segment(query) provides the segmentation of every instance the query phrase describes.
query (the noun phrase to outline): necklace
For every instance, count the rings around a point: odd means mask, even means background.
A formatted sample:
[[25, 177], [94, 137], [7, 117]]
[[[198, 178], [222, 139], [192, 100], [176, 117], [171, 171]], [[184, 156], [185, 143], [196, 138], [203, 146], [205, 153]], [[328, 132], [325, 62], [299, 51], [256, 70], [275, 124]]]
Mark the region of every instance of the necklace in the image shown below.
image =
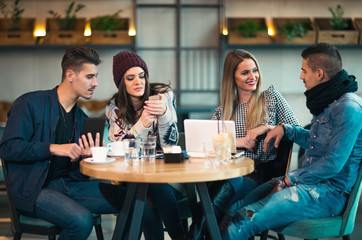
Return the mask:
[[[66, 134], [68, 131], [67, 120], [66, 122], [65, 114], [68, 114], [64, 111], [66, 111], [59, 102], [59, 107], [61, 114], [64, 125], [65, 131], [63, 133], [67, 143], [71, 143], [73, 141], [74, 133], [74, 127], [73, 125], [72, 133], [71, 138], [67, 137], [70, 135]], [[71, 112], [73, 111], [72, 109]], [[74, 122], [73, 124], [74, 125]]]

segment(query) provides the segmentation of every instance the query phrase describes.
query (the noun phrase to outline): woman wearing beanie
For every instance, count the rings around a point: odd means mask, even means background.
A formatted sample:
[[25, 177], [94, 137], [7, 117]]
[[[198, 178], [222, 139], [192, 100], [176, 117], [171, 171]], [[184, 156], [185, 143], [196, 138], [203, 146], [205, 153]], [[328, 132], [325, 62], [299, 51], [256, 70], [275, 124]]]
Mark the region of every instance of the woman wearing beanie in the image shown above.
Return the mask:
[[[177, 117], [175, 109], [175, 99], [170, 86], [162, 83], [149, 83], [149, 75], [147, 66], [143, 59], [135, 53], [126, 51], [122, 51], [113, 57], [113, 74], [115, 84], [118, 90], [107, 104], [106, 110], [106, 114], [109, 130], [109, 136], [110, 141], [122, 140], [125, 136], [143, 137], [152, 134], [158, 135], [157, 148], [169, 145], [176, 145], [178, 140]], [[150, 184], [148, 194], [152, 207], [148, 208], [143, 226], [144, 235], [146, 240], [155, 239], [164, 239], [163, 222], [169, 234], [172, 239], [183, 239], [184, 231], [182, 223], [177, 206], [177, 200], [183, 197], [185, 191], [182, 184]], [[158, 96], [158, 100], [149, 100], [149, 97], [154, 95]]]

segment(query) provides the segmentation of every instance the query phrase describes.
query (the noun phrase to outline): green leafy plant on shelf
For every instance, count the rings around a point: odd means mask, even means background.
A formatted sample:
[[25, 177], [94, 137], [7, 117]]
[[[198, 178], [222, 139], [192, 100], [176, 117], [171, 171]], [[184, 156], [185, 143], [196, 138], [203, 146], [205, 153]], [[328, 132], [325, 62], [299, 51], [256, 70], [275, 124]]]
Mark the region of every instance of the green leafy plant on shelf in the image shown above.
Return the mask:
[[347, 22], [343, 19], [344, 11], [342, 7], [338, 4], [334, 10], [332, 7], [329, 7], [328, 9], [330, 13], [331, 13], [333, 18], [329, 23], [333, 30], [345, 30], [349, 28], [349, 26]]
[[307, 26], [309, 25], [310, 27], [310, 21], [306, 19], [304, 19], [302, 20], [294, 23], [289, 20], [286, 21], [283, 26], [280, 30], [280, 35], [286, 35], [287, 37], [287, 42], [288, 42], [294, 38], [299, 38], [297, 37], [303, 38], [306, 33], [308, 33], [308, 31]]
[[129, 27], [125, 25], [127, 21], [124, 19], [120, 18], [119, 14], [123, 11], [122, 10], [118, 10], [117, 12], [111, 15], [109, 15], [99, 16], [90, 20], [91, 25], [91, 29], [95, 30], [104, 31], [108, 33], [111, 33], [116, 30], [125, 30]]
[[49, 10], [48, 13], [52, 15], [53, 18], [55, 18], [60, 29], [61, 30], [70, 30], [74, 29], [74, 26], [76, 22], [77, 17], [76, 16], [77, 13], [85, 7], [85, 5], [83, 4], [79, 4], [75, 5], [75, 2], [71, 2], [67, 9], [65, 11], [65, 17], [60, 17], [62, 16], [58, 13], [52, 10]]
[[6, 22], [9, 24], [9, 31], [15, 31], [20, 30], [20, 22], [21, 16], [25, 10], [24, 8], [20, 8], [20, 0], [15, 0], [12, 9], [10, 9], [9, 11], [8, 6], [5, 2], [5, 0], [0, 0], [0, 10], [2, 13]]
[[253, 20], [249, 19], [245, 21], [238, 24], [237, 25], [235, 29], [237, 32], [241, 33], [243, 37], [247, 38], [251, 37], [255, 37], [259, 31], [267, 31], [267, 28], [264, 26]]

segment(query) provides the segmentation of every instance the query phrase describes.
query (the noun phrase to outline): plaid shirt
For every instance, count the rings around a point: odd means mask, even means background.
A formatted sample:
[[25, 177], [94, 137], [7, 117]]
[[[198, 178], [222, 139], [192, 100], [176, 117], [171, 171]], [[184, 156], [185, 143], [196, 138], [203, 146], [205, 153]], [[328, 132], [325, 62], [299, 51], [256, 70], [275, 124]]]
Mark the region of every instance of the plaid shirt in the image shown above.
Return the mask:
[[[267, 90], [262, 93], [265, 99], [266, 108], [268, 113], [268, 119], [263, 120], [262, 124], [274, 125], [285, 124], [289, 124], [297, 126], [300, 126], [300, 124], [296, 118], [292, 110], [286, 101], [280, 93], [271, 85]], [[256, 150], [254, 153], [249, 151], [245, 151], [245, 156], [254, 159], [258, 163], [263, 162], [267, 162], [275, 159], [277, 150], [274, 147], [274, 142], [273, 140], [269, 142], [268, 149], [266, 153], [262, 151], [264, 142], [265, 134], [256, 144]], [[249, 103], [242, 103], [237, 106], [235, 110], [235, 116], [236, 138], [241, 138], [247, 136], [246, 122], [248, 107]], [[221, 107], [218, 107], [212, 116], [212, 119], [221, 119]]]

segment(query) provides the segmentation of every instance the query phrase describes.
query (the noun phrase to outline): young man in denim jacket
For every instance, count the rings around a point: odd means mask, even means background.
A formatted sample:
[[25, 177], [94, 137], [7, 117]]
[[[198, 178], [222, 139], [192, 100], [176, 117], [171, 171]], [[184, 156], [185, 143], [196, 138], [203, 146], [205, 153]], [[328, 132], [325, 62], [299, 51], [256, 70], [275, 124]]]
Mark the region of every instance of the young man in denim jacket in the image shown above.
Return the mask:
[[90, 155], [89, 146], [99, 145], [101, 138], [97, 132], [95, 143], [88, 133], [89, 140], [84, 135], [80, 136], [86, 114], [76, 105], [79, 97], [87, 99], [91, 98], [97, 85], [98, 66], [101, 62], [98, 53], [93, 49], [81, 46], [76, 46], [68, 49], [62, 59], [62, 80], [60, 85], [51, 90], [30, 92], [20, 96], [14, 103], [8, 114], [8, 119], [2, 140], [0, 144], [0, 154], [7, 168], [10, 189], [15, 206], [24, 214], [38, 217], [49, 221], [63, 228], [58, 239], [87, 239], [93, 228], [93, 213], [116, 213], [120, 210], [125, 190], [119, 186], [107, 184], [102, 184], [96, 181], [88, 181], [88, 177], [81, 174], [79, 170], [79, 161], [83, 155]]
[[351, 191], [355, 183], [361, 163], [362, 155], [362, 99], [352, 92], [357, 91], [357, 83], [354, 76], [348, 75], [346, 71], [342, 69], [342, 63], [340, 55], [336, 48], [326, 43], [319, 43], [309, 47], [302, 52], [302, 72], [300, 76], [306, 87], [307, 106], [313, 116], [310, 130], [286, 124], [282, 126], [278, 126], [268, 133], [264, 145], [264, 152], [270, 139], [275, 139], [275, 148], [284, 134], [291, 140], [306, 149], [306, 158], [302, 168], [291, 172], [284, 176], [262, 185], [249, 194], [237, 207], [233, 207], [225, 217], [220, 227], [224, 239], [247, 239], [267, 229], [283, 226], [298, 220], [329, 217], [342, 214]]

